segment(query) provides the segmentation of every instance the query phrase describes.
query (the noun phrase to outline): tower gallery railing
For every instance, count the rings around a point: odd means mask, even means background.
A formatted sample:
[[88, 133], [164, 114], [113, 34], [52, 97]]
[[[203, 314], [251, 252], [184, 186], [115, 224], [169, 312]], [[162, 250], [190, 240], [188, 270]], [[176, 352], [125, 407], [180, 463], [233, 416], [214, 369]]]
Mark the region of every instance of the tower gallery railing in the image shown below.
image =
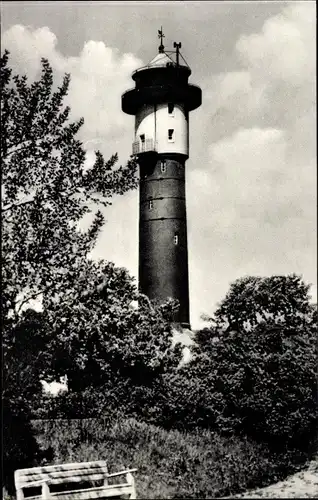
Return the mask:
[[151, 138], [149, 138], [144, 141], [142, 141], [138, 140], [133, 142], [132, 147], [132, 151], [133, 155], [136, 155], [140, 153], [147, 152], [157, 151], [157, 141], [153, 141], [155, 140]]

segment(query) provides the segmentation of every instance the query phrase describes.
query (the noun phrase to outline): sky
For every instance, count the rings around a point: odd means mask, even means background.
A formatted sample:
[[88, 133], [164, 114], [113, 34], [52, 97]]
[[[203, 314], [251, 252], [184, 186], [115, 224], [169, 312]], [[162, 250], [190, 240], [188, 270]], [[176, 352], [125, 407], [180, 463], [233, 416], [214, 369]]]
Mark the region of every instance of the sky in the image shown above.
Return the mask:
[[[190, 317], [192, 328], [203, 326], [201, 315], [213, 313], [234, 280], [247, 275], [301, 274], [306, 282], [311, 284], [312, 299], [317, 300], [316, 89], [316, 11], [314, 2], [237, 2], [169, 2], [27, 2], [2, 1], [1, 6], [1, 53], [6, 47], [10, 52], [10, 62], [15, 72], [25, 74], [32, 80], [39, 76], [41, 57], [47, 57], [53, 68], [57, 86], [68, 71], [72, 77], [67, 103], [71, 105], [73, 118], [84, 117], [85, 123], [79, 135], [87, 151], [87, 162], [92, 161], [94, 149], [100, 149], [106, 158], [117, 151], [122, 165], [130, 158], [134, 129], [134, 118], [121, 112], [121, 93], [135, 85], [130, 76], [134, 70], [148, 63], [158, 52], [157, 30], [163, 26], [165, 49], [172, 50], [174, 40], [182, 43], [181, 52], [192, 70], [190, 82], [202, 87], [202, 106], [190, 114], [190, 157], [186, 164], [190, 297]], [[138, 280], [138, 190], [113, 199], [113, 205], [105, 209], [106, 224], [93, 253], [94, 259], [103, 258], [127, 269]]]

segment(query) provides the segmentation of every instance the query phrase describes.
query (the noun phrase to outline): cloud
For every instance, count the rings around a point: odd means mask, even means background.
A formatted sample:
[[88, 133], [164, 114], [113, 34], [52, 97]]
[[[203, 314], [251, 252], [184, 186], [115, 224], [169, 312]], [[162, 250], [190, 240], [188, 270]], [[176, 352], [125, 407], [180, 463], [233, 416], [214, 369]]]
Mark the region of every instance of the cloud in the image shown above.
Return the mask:
[[262, 81], [281, 80], [294, 85], [302, 84], [314, 76], [315, 56], [314, 44], [315, 32], [315, 19], [314, 4], [309, 5], [299, 4], [290, 4], [279, 14], [267, 20], [264, 24], [260, 33], [240, 37], [236, 44], [236, 49], [243, 61]]
[[289, 127], [292, 122], [308, 111], [314, 112], [315, 94], [316, 57], [315, 52], [315, 5], [311, 2], [299, 4], [290, 4], [278, 15], [268, 19], [264, 24], [261, 32], [248, 35], [242, 35], [235, 44], [234, 49], [237, 65], [242, 69], [220, 74], [205, 82], [205, 99], [209, 102], [213, 139], [214, 141], [238, 128], [254, 125]]
[[41, 57], [49, 58], [56, 69], [57, 65], [60, 69], [63, 60], [62, 56], [56, 51], [57, 39], [54, 33], [51, 32], [48, 27], [44, 27], [33, 30], [21, 25], [15, 25], [3, 33], [2, 38], [2, 47], [11, 51], [11, 65], [19, 74], [26, 74], [30, 79], [34, 79], [39, 73], [41, 65]]
[[[91, 164], [94, 160], [94, 150], [100, 149], [107, 160], [116, 151], [119, 155], [119, 163], [123, 164], [129, 159], [133, 137], [133, 118], [126, 115], [121, 111], [121, 94], [134, 85], [130, 74], [137, 68], [143, 66], [144, 62], [131, 53], [120, 53], [115, 47], [107, 47], [104, 42], [91, 40], [86, 41], [77, 57], [68, 57], [59, 52], [57, 36], [47, 27], [35, 29], [19, 25], [15, 25], [2, 34], [2, 47], [10, 50], [10, 64], [16, 74], [25, 74], [32, 80], [39, 77], [41, 69], [41, 57], [47, 58], [53, 68], [56, 87], [60, 84], [65, 73], [71, 73], [71, 82], [68, 95], [64, 101], [71, 106], [71, 119], [77, 119], [83, 116], [85, 121], [79, 135], [87, 152], [86, 163]], [[105, 229], [99, 238], [98, 243], [92, 254], [94, 258], [103, 258], [114, 261], [117, 265], [127, 267], [134, 276], [138, 267], [137, 261], [138, 241], [138, 195], [136, 191], [114, 199], [114, 205], [102, 210], [106, 219]], [[87, 217], [83, 222], [86, 227], [92, 217]]]
[[[263, 223], [281, 227], [288, 223], [292, 218], [311, 217], [311, 205], [308, 201], [308, 194], [313, 194], [311, 176], [305, 175], [303, 180], [300, 180], [298, 167], [289, 162], [287, 154], [288, 146], [285, 135], [285, 131], [273, 128], [238, 129], [231, 137], [225, 138], [211, 145], [209, 149], [212, 170], [210, 180], [204, 189], [209, 189], [210, 203], [221, 205], [223, 209], [223, 216], [227, 214], [225, 224], [220, 224], [219, 231], [227, 231], [229, 226], [241, 223], [245, 220], [255, 228], [256, 224]], [[308, 170], [313, 177], [315, 172], [307, 165], [303, 165]], [[313, 202], [312, 195], [309, 202]]]
[[[70, 105], [72, 112], [72, 118], [84, 117], [85, 121], [84, 125], [80, 132], [80, 137], [86, 145], [87, 149], [96, 149], [97, 144], [106, 156], [117, 151], [120, 140], [123, 136], [132, 137], [133, 129], [131, 120], [121, 110], [121, 94], [134, 84], [131, 79], [131, 73], [145, 63], [130, 53], [122, 54], [115, 48], [106, 46], [104, 42], [91, 40], [86, 42], [78, 56], [74, 57], [66, 57], [59, 51], [57, 38], [48, 27], [33, 29], [19, 25], [14, 25], [3, 34], [2, 41], [2, 46], [11, 52], [10, 64], [18, 74], [26, 74], [31, 80], [39, 76], [41, 68], [41, 57], [47, 58], [53, 67], [56, 85], [60, 83], [64, 73], [71, 73], [71, 82], [69, 92], [65, 102]], [[124, 161], [129, 157], [131, 150], [131, 140], [121, 144], [121, 151], [126, 151]]]
[[[205, 164], [199, 168], [192, 168], [188, 176], [188, 184], [198, 196], [189, 198], [189, 216], [197, 222], [191, 225], [192, 254], [192, 292], [195, 300], [194, 307], [210, 313], [212, 304], [221, 300], [228, 288], [228, 283], [245, 274], [269, 275], [296, 272], [313, 284], [312, 293], [316, 300], [316, 169], [315, 44], [315, 6], [309, 3], [287, 5], [281, 13], [268, 19], [259, 33], [241, 36], [235, 43], [234, 51], [236, 70], [214, 76], [205, 82], [204, 103], [206, 114], [206, 134], [203, 139], [208, 143]], [[194, 256], [200, 267], [195, 265]]]

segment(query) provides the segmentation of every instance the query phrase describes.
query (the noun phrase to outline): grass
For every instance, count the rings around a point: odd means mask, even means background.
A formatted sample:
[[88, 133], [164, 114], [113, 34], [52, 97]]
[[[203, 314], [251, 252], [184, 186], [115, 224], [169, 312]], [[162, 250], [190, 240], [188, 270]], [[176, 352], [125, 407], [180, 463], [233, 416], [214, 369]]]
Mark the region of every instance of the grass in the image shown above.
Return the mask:
[[101, 419], [88, 419], [83, 421], [75, 420], [34, 421], [33, 426], [42, 450], [52, 448], [52, 458], [47, 464], [52, 463], [75, 462], [97, 460], [107, 460], [110, 473], [128, 467], [137, 468], [136, 479], [137, 497], [141, 499], [213, 498], [231, 495], [251, 488], [264, 486], [278, 479], [276, 464], [264, 447], [248, 441], [237, 438], [225, 439], [210, 431], [199, 431], [191, 433], [185, 433], [174, 430], [169, 431], [131, 419], [114, 423]]

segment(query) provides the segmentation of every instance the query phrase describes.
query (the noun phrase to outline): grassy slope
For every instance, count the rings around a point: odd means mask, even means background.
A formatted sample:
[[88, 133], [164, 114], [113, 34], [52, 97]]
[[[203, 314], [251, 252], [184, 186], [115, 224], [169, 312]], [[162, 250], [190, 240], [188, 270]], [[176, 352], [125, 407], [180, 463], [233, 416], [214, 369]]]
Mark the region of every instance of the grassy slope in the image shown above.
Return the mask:
[[255, 444], [237, 439], [224, 439], [211, 432], [203, 431], [196, 433], [183, 433], [176, 431], [166, 431], [160, 428], [132, 420], [128, 420], [110, 425], [103, 421], [91, 419], [83, 422], [75, 421], [35, 422], [34, 426], [42, 448], [52, 447], [54, 453], [51, 463], [71, 462], [102, 459], [107, 460], [110, 472], [129, 467], [138, 468], [136, 475], [137, 494], [138, 498], [156, 499], [161, 498], [211, 498], [235, 494], [250, 488], [266, 485], [275, 480], [275, 465], [267, 456], [266, 450]]

